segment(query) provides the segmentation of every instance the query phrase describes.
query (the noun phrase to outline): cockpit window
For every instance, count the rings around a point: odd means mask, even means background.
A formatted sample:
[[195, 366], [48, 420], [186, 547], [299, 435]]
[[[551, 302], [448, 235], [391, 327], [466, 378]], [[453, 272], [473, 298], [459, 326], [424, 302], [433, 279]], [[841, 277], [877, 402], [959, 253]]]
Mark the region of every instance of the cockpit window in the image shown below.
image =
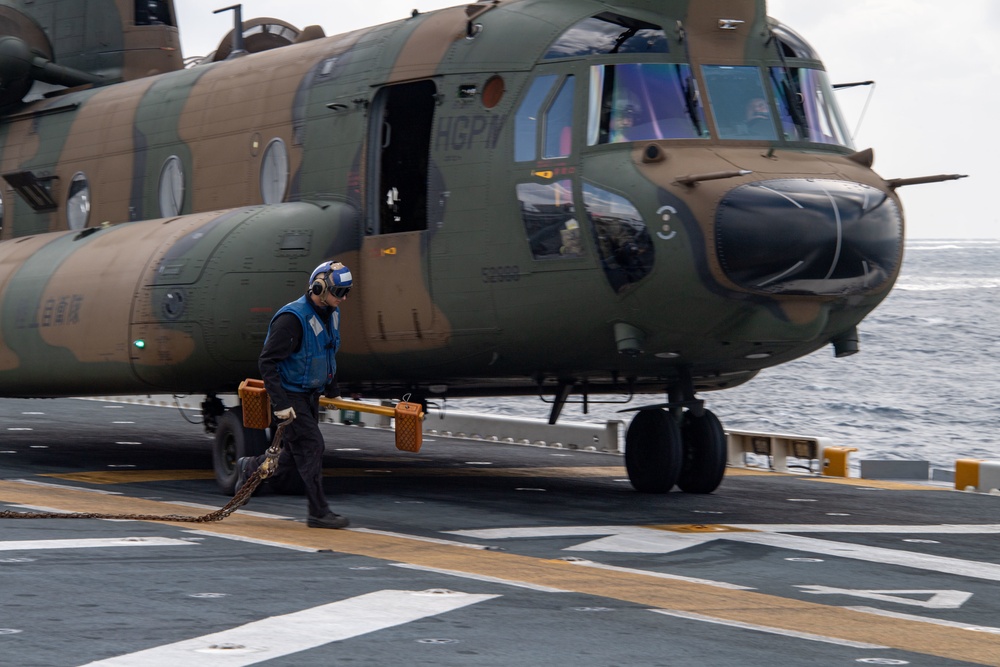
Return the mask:
[[545, 123], [542, 159], [550, 159], [570, 156], [572, 148], [572, 130], [573, 112], [574, 76], [568, 76], [545, 113]]
[[801, 67], [771, 67], [770, 72], [771, 84], [775, 94], [775, 104], [778, 110], [782, 133], [786, 140], [840, 145], [853, 148], [853, 144], [825, 72], [821, 70]]
[[551, 183], [521, 183], [516, 186], [522, 218], [529, 246], [534, 259], [539, 260], [576, 258], [584, 255], [580, 234], [580, 226], [576, 217], [571, 180], [562, 180]]
[[545, 55], [544, 59], [575, 57], [600, 54], [669, 53], [668, 43], [665, 33], [659, 26], [609, 12], [605, 12], [594, 17], [586, 19], [574, 25], [556, 40]]
[[575, 77], [571, 75], [564, 78], [561, 84], [556, 87], [557, 75], [543, 75], [534, 80], [515, 114], [515, 162], [538, 160], [538, 139], [541, 134], [542, 159], [562, 158], [569, 156], [572, 150], [573, 103], [575, 86]]
[[535, 79], [517, 110], [515, 117], [515, 162], [527, 161], [537, 159], [537, 150], [538, 123], [542, 106], [549, 94], [556, 80], [556, 75], [544, 75]]
[[709, 102], [720, 139], [776, 140], [777, 136], [768, 96], [765, 91], [759, 68], [751, 66], [727, 66], [705, 65], [702, 69], [708, 94]]
[[690, 139], [708, 136], [698, 88], [689, 64], [622, 64], [618, 65], [600, 65], [591, 67], [591, 79], [588, 124], [588, 145], [629, 141], [664, 139]]

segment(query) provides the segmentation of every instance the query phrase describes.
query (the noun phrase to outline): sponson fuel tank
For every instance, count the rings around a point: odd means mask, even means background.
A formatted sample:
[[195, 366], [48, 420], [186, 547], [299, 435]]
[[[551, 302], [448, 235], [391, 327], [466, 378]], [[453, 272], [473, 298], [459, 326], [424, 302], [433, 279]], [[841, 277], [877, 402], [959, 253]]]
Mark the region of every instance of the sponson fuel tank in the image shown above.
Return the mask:
[[302, 202], [277, 206], [261, 206], [30, 237], [18, 243], [0, 244], [0, 290], [4, 300], [0, 316], [0, 387], [16, 389], [18, 395], [50, 396], [54, 386], [68, 387], [71, 394], [143, 392], [153, 390], [184, 391], [209, 384], [217, 376], [220, 386], [235, 375], [255, 376], [257, 360], [271, 317], [291, 293], [304, 288], [301, 277], [325, 257], [346, 251], [355, 215], [353, 208], [327, 202], [320, 205]]

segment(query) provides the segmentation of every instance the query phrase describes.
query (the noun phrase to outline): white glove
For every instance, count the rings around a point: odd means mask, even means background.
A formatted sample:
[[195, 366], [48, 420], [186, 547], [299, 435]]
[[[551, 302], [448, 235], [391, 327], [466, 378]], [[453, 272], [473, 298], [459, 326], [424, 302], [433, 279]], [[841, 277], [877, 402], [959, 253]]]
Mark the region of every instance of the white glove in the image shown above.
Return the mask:
[[284, 421], [295, 418], [296, 414], [293, 408], [290, 407], [283, 410], [274, 411], [275, 417], [279, 419], [280, 421]]

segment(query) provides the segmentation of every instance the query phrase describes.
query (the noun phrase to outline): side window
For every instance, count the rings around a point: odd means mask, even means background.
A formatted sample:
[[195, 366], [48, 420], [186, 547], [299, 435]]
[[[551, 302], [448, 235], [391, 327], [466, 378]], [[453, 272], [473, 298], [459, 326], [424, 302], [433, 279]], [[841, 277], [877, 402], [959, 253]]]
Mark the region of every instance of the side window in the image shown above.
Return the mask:
[[524, 99], [521, 103], [515, 115], [515, 161], [519, 162], [535, 160], [537, 156], [538, 121], [540, 116], [543, 104], [554, 84], [556, 79], [556, 75], [546, 75], [539, 77], [533, 81]]
[[579, 257], [583, 255], [579, 224], [573, 202], [571, 181], [563, 180], [552, 183], [521, 183], [516, 186], [522, 219], [533, 258], [539, 260]]
[[654, 263], [654, 247], [645, 223], [636, 207], [625, 198], [587, 183], [583, 185], [583, 197], [587, 215], [591, 225], [601, 262], [611, 287], [617, 292], [621, 292], [650, 273]]
[[545, 127], [543, 159], [548, 159], [568, 157], [572, 151], [572, 131], [574, 87], [574, 76], [568, 76], [562, 86], [559, 92], [545, 113]]

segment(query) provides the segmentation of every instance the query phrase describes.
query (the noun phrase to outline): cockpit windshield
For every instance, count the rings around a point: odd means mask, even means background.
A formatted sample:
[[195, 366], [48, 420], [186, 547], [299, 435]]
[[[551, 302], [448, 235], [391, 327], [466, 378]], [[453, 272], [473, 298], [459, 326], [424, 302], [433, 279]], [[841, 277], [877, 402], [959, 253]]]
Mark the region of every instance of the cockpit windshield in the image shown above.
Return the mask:
[[709, 136], [696, 82], [690, 66], [686, 64], [622, 64], [592, 66], [588, 123], [588, 145], [643, 140], [668, 139], [691, 139]]
[[[805, 67], [773, 67], [766, 69], [751, 65], [703, 65], [701, 70], [707, 94], [707, 104], [714, 122], [714, 132], [718, 139], [808, 142], [854, 147], [824, 71]], [[692, 67], [682, 63], [591, 65], [587, 145], [663, 139], [696, 139], [709, 137], [709, 127]]]

